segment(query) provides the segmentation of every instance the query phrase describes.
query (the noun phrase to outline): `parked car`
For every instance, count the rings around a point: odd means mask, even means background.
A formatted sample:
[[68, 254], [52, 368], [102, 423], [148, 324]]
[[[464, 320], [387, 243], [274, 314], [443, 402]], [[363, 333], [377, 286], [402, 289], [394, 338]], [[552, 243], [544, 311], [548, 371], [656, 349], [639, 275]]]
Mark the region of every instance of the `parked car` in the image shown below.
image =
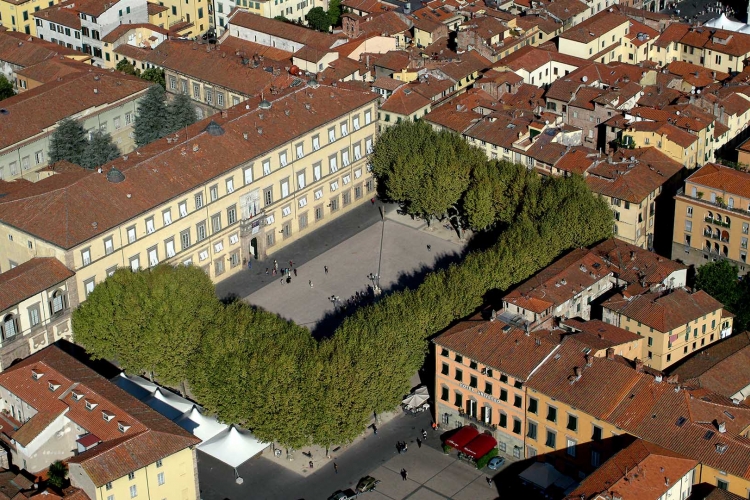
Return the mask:
[[357, 493], [351, 489], [341, 490], [336, 491], [333, 495], [328, 498], [328, 500], [353, 500], [357, 498]]
[[372, 491], [375, 489], [376, 485], [380, 483], [380, 481], [371, 476], [366, 476], [361, 478], [357, 485], [356, 490], [357, 493], [362, 493]]
[[505, 459], [497, 456], [492, 458], [489, 462], [487, 466], [490, 470], [496, 470], [503, 466], [505, 463]]

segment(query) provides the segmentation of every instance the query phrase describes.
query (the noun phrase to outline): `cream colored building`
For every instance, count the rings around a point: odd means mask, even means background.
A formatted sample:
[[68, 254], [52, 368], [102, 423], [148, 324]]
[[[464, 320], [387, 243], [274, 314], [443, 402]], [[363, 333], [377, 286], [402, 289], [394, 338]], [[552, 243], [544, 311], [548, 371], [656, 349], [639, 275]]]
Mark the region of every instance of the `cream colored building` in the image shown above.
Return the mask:
[[112, 500], [128, 498], [198, 499], [199, 492], [195, 446], [200, 443], [199, 439], [117, 387], [54, 344], [0, 373], [0, 401], [4, 422], [16, 427], [10, 438], [13, 463], [34, 474], [45, 469], [55, 460], [65, 460], [69, 468], [69, 476], [72, 486], [82, 489], [92, 499]]
[[[102, 172], [78, 171], [59, 173], [28, 186], [0, 185], [6, 196], [0, 198], [0, 255], [20, 264], [36, 256], [55, 256], [77, 273], [70, 305], [75, 306], [118, 267], [147, 268], [162, 262], [200, 266], [215, 282], [239, 271], [244, 260], [268, 256], [357, 205], [369, 201], [376, 184], [366, 162], [377, 131], [377, 94], [320, 86], [297, 86], [271, 102], [249, 101], [105, 165]], [[67, 214], [64, 219], [48, 217], [48, 213]]]
[[[68, 117], [78, 120], [87, 131], [101, 130], [110, 134], [122, 153], [134, 150], [134, 142], [131, 136], [138, 102], [151, 84], [136, 77], [105, 71], [95, 70], [91, 72], [70, 73], [57, 80], [2, 101], [4, 111], [0, 124], [0, 179], [7, 180], [22, 178], [33, 181], [39, 178], [38, 171], [48, 166], [51, 137], [59, 121]], [[0, 269], [5, 269], [8, 263], [0, 263]], [[44, 109], [45, 113], [38, 113], [38, 109]]]
[[75, 275], [55, 258], [34, 258], [18, 266], [12, 264], [4, 266], [5, 271], [0, 276], [0, 333], [2, 337], [0, 345], [0, 371], [6, 368], [18, 359], [22, 359], [56, 341], [62, 338], [70, 340], [71, 336], [68, 289], [67, 281]]
[[559, 52], [565, 54], [602, 63], [624, 60], [623, 55], [629, 53], [627, 36], [630, 32], [630, 22], [628, 17], [620, 14], [604, 11], [559, 34]]
[[744, 67], [744, 63], [750, 56], [750, 34], [679, 23], [673, 23], [665, 29], [654, 44], [650, 59], [662, 66], [675, 61], [683, 61], [714, 70], [729, 73], [741, 72]]

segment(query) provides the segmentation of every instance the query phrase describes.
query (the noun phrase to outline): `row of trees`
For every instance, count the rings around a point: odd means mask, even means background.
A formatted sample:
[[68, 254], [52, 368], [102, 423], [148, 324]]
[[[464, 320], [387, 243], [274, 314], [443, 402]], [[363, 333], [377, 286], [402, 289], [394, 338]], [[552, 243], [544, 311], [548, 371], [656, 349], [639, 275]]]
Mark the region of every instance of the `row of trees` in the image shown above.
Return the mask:
[[136, 145], [140, 147], [150, 143], [196, 122], [197, 118], [195, 109], [189, 96], [184, 94], [177, 94], [167, 105], [166, 100], [166, 92], [161, 85], [153, 85], [148, 90], [143, 99], [139, 102], [134, 127]]
[[59, 122], [50, 139], [49, 158], [50, 162], [65, 160], [84, 167], [93, 169], [120, 156], [120, 151], [117, 145], [113, 142], [110, 134], [97, 130], [88, 134], [82, 125], [77, 120], [66, 118]]
[[308, 26], [319, 31], [328, 32], [332, 26], [339, 26], [340, 24], [342, 11], [341, 9], [340, 0], [331, 0], [327, 11], [320, 7], [316, 7], [310, 10], [305, 16]]
[[142, 71], [131, 64], [127, 59], [122, 59], [116, 66], [117, 70], [130, 75], [137, 76], [143, 79], [160, 85], [166, 89], [165, 73], [163, 69], [155, 68], [149, 68], [142, 72]]
[[[293, 449], [312, 443], [324, 446], [348, 442], [361, 432], [373, 413], [394, 409], [409, 389], [409, 379], [424, 363], [428, 340], [456, 320], [472, 313], [485, 302], [488, 291], [505, 290], [541, 269], [567, 249], [591, 244], [611, 235], [612, 215], [606, 204], [591, 194], [581, 177], [539, 179], [522, 168], [510, 167], [503, 187], [492, 194], [492, 219], [508, 223], [496, 244], [485, 251], [470, 253], [464, 261], [428, 275], [419, 288], [392, 293], [348, 318], [330, 337], [317, 343], [306, 329], [243, 303], [224, 305], [216, 299], [210, 280], [199, 268], [162, 266], [136, 273], [127, 269], [119, 270], [96, 289], [72, 315], [76, 338], [94, 357], [116, 359], [127, 371], [152, 373], [161, 382], [175, 386], [187, 381], [194, 398], [222, 420], [247, 426], [262, 440], [275, 440]], [[479, 161], [466, 177], [496, 176], [497, 164], [485, 161], [483, 168]], [[375, 162], [385, 151], [382, 147], [375, 150]]]

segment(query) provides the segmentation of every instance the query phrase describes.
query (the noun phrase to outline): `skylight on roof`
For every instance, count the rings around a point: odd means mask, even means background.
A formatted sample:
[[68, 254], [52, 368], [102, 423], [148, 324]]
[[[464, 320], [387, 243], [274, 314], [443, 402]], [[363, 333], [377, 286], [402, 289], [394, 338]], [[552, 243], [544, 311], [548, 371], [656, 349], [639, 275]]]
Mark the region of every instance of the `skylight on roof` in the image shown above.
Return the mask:
[[681, 416], [677, 419], [676, 424], [678, 427], [682, 427], [685, 423], [687, 420], [685, 417]]
[[711, 430], [709, 430], [704, 434], [703, 439], [708, 440], [710, 440], [715, 434], [715, 432]]

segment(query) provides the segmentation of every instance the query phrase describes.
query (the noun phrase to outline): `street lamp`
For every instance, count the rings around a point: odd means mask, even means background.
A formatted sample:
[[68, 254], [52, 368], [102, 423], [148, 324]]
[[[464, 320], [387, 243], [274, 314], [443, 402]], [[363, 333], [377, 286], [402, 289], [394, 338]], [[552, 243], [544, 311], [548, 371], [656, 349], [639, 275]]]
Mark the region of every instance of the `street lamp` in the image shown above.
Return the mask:
[[367, 277], [372, 281], [373, 291], [374, 295], [377, 296], [379, 295], [381, 290], [379, 284], [380, 275], [379, 274], [369, 273]]

